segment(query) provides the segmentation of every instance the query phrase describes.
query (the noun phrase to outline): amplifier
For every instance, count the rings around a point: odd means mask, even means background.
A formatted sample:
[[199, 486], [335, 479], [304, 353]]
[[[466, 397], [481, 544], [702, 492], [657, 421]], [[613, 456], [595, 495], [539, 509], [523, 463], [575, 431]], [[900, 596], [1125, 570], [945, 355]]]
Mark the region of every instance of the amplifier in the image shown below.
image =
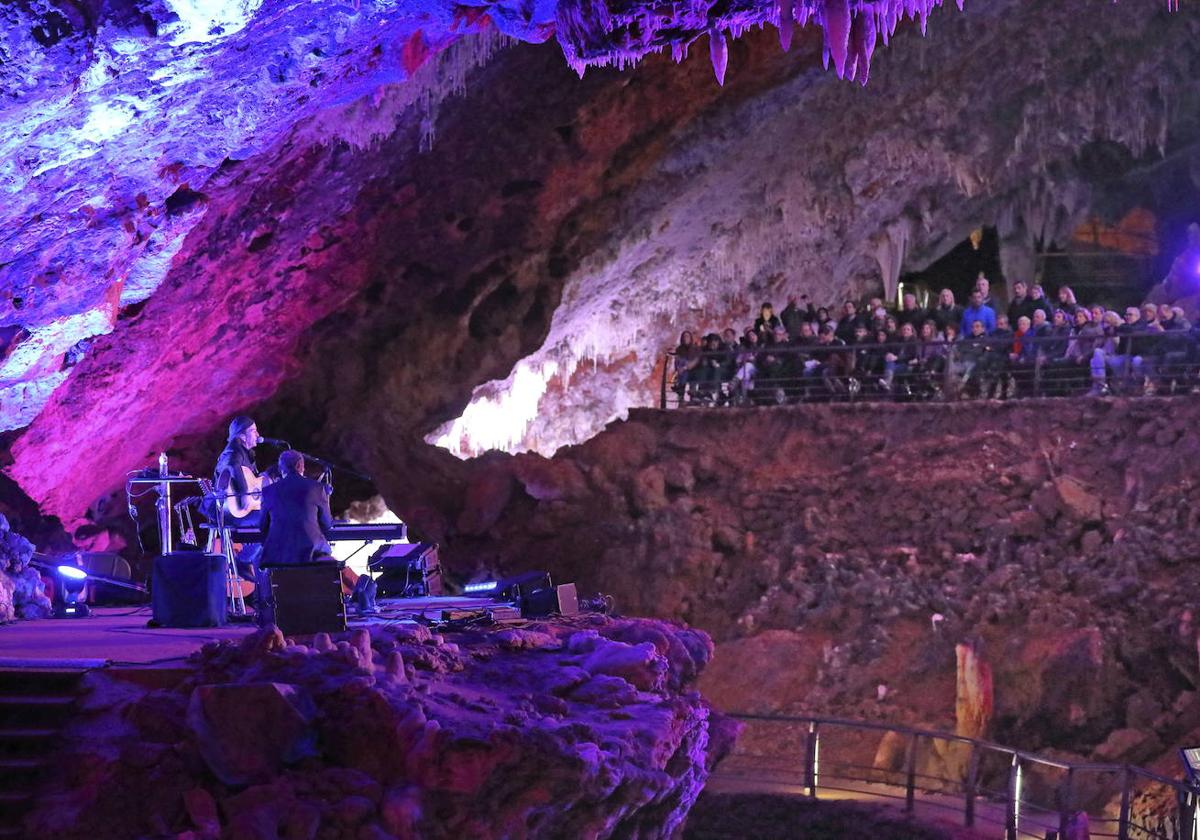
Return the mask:
[[578, 597], [575, 583], [534, 589], [523, 595], [520, 602], [522, 614], [527, 617], [543, 617], [554, 615], [571, 616], [579, 613]]
[[420, 542], [386, 545], [377, 550], [368, 562], [368, 569], [374, 574], [379, 597], [393, 596], [408, 597], [441, 596], [443, 592], [441, 572], [438, 560], [438, 544]]
[[151, 591], [153, 624], [157, 626], [186, 628], [223, 626], [226, 619], [226, 560], [223, 555], [198, 552], [178, 552], [155, 557], [153, 561]]
[[266, 603], [261, 605], [259, 623], [263, 625], [274, 623], [286, 635], [309, 635], [321, 632], [331, 633], [344, 631], [346, 627], [345, 607], [342, 594], [341, 577], [342, 564], [337, 562], [318, 562], [314, 563], [270, 566], [261, 569], [269, 594]]

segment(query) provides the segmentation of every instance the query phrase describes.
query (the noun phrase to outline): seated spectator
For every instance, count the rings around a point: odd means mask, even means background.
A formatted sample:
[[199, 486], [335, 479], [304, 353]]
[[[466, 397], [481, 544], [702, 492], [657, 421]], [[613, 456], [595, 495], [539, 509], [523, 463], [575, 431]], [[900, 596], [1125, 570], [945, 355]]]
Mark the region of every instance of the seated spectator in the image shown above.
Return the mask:
[[1002, 314], [997, 316], [997, 327], [987, 336], [982, 357], [979, 361], [979, 380], [983, 387], [985, 397], [1005, 398], [1009, 373], [1009, 355], [1015, 335], [1010, 328], [1007, 315]]
[[739, 404], [745, 404], [749, 399], [754, 389], [754, 382], [757, 372], [757, 360], [759, 349], [758, 333], [752, 327], [747, 329], [743, 336], [740, 348], [735, 357], [735, 365], [732, 400]]
[[783, 322], [774, 314], [773, 305], [769, 302], [764, 302], [761, 307], [759, 316], [755, 321], [753, 327], [755, 331], [759, 334], [760, 341], [773, 335], [775, 329], [781, 326]]
[[994, 310], [983, 303], [983, 295], [981, 290], [977, 289], [971, 293], [970, 303], [963, 311], [961, 325], [961, 332], [969, 334], [973, 332], [973, 323], [977, 320], [983, 324], [985, 334], [994, 331], [996, 324], [996, 316]]
[[899, 334], [899, 325], [896, 317], [890, 314], [885, 314], [884, 323], [884, 328], [885, 330], [893, 341], [897, 339]]
[[[986, 355], [988, 351], [987, 331], [984, 322], [977, 317], [971, 322], [970, 333], [957, 345], [958, 371], [962, 396], [972, 393], [978, 396], [987, 396], [989, 383], [986, 378], [990, 372], [986, 363]], [[980, 291], [974, 291], [971, 298], [980, 298]]]
[[812, 354], [812, 359], [818, 363], [814, 371], [820, 379], [828, 394], [833, 397], [848, 393], [848, 380], [853, 368], [854, 357], [852, 352], [846, 352], [846, 343], [837, 337], [835, 328], [828, 323], [818, 334], [818, 340]]
[[740, 344], [736, 332], [732, 328], [728, 328], [723, 331], [721, 344], [722, 356], [721, 376], [722, 386], [722, 393], [726, 402], [732, 389], [732, 384], [737, 368], [736, 359]]
[[[1019, 320], [1014, 336], [1013, 352], [1009, 355], [1009, 367], [1013, 380], [1015, 395], [1026, 395], [1032, 392], [1037, 361], [1038, 349], [1032, 318], [1022, 316]], [[1035, 313], [1035, 318], [1039, 318], [1045, 326], [1045, 312], [1039, 309]]]
[[910, 375], [913, 362], [918, 358], [920, 346], [912, 323], [905, 323], [900, 328], [895, 340], [899, 344], [885, 354], [884, 387], [886, 391], [893, 393], [900, 391], [907, 395], [911, 393]]
[[786, 349], [788, 344], [786, 330], [781, 326], [777, 326], [773, 336], [760, 355], [756, 380], [758, 388], [757, 395], [765, 402], [784, 403], [787, 399], [795, 394], [796, 384], [793, 380], [792, 371], [793, 356]]
[[1061, 308], [1054, 311], [1050, 328], [1045, 331], [1040, 352], [1042, 359], [1042, 378], [1044, 391], [1057, 395], [1064, 394], [1069, 386], [1073, 366], [1067, 357], [1067, 353], [1074, 331], [1067, 312]]
[[956, 304], [953, 292], [947, 288], [940, 290], [938, 304], [930, 311], [930, 316], [934, 321], [939, 332], [945, 332], [947, 326], [952, 324], [957, 331], [961, 329], [962, 317], [962, 308]]
[[[1140, 317], [1139, 307], [1128, 307], [1125, 311], [1124, 323], [1116, 329], [1116, 351], [1107, 357], [1106, 362], [1116, 381], [1125, 393], [1138, 393], [1145, 390], [1149, 369], [1146, 358], [1142, 353], [1144, 339], [1146, 331]], [[1152, 384], [1149, 392], [1154, 393]]]
[[829, 310], [825, 307], [819, 307], [817, 310], [817, 317], [814, 332], [814, 336], [819, 333], [820, 329], [827, 323], [831, 322], [832, 320]]
[[700, 346], [695, 342], [692, 331], [683, 331], [680, 336], [679, 343], [674, 352], [674, 361], [675, 379], [673, 387], [681, 402], [685, 396], [693, 394], [695, 390], [695, 372], [701, 361], [701, 355]]
[[1091, 383], [1089, 396], [1100, 396], [1107, 392], [1103, 347], [1104, 341], [1104, 330], [1101, 324], [1093, 322], [1089, 311], [1081, 306], [1076, 312], [1074, 318], [1075, 330], [1064, 357], [1066, 363], [1079, 370], [1086, 370]]
[[914, 386], [925, 396], [933, 396], [941, 392], [946, 362], [946, 350], [944, 338], [937, 333], [935, 323], [931, 318], [922, 323], [919, 336], [920, 344], [917, 356], [912, 363]]
[[721, 386], [725, 361], [721, 337], [714, 332], [703, 336], [701, 360], [693, 375], [697, 383], [696, 396], [701, 402], [716, 403], [721, 395]]
[[1091, 323], [1098, 326], [1103, 330], [1105, 319], [1106, 311], [1104, 307], [1099, 305], [1094, 305], [1089, 308]]

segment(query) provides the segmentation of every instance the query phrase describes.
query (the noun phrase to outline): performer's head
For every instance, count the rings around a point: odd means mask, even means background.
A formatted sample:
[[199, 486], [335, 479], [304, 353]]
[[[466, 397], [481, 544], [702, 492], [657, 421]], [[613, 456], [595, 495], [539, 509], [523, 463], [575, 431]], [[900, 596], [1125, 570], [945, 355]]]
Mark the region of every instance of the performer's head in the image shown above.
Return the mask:
[[294, 450], [287, 450], [280, 454], [278, 462], [280, 470], [284, 476], [295, 475], [303, 476], [305, 468], [303, 456]]
[[239, 440], [248, 448], [254, 448], [260, 440], [255, 422], [252, 418], [243, 415], [235, 417], [230, 423], [227, 441]]

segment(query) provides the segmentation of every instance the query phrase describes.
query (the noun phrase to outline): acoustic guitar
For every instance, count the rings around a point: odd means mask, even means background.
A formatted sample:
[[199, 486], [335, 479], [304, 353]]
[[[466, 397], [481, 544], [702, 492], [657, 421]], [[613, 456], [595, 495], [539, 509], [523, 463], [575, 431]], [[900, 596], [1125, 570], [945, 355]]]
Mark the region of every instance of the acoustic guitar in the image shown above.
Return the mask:
[[253, 511], [260, 510], [262, 505], [261, 496], [262, 487], [270, 483], [270, 478], [265, 473], [261, 476], [256, 476], [248, 465], [240, 468], [247, 488], [246, 501], [243, 505], [236, 494], [232, 493], [232, 481], [227, 487], [227, 496], [224, 501], [225, 510], [229, 515], [240, 518], [244, 517]]

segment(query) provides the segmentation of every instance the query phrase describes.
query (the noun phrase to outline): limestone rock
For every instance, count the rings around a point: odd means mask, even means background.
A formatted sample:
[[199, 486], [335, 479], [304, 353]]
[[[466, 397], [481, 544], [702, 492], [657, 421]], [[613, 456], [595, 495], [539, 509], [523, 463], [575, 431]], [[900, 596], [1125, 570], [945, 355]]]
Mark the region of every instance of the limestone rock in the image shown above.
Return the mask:
[[315, 733], [311, 726], [314, 712], [311, 701], [303, 691], [295, 686], [276, 683], [246, 683], [198, 686], [193, 692], [188, 707], [188, 722], [204, 757], [213, 773], [227, 785], [240, 785], [269, 779], [287, 765], [315, 752]]

